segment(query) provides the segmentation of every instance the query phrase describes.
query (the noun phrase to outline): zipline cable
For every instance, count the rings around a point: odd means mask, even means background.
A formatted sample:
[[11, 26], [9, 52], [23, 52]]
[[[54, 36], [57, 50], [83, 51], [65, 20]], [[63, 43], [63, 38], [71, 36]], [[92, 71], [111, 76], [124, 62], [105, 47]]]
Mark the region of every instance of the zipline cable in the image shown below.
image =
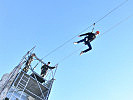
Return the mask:
[[[51, 51], [46, 55], [41, 59], [43, 59], [54, 52], [58, 50], [58, 49], [62, 47], [70, 41], [72, 40], [80, 34], [88, 29], [94, 25], [93, 23], [92, 25], [91, 25], [76, 35], [74, 36], [70, 39], [66, 41], [62, 44], [56, 48]], [[126, 0], [119, 5], [113, 9], [105, 15], [95, 22], [95, 24], [99, 22], [109, 15], [110, 14], [119, 8], [127, 2], [129, 0]]]
[[[99, 22], [109, 15], [110, 14], [116, 10], [127, 2], [129, 0], [126, 0], [119, 5], [113, 9], [105, 15], [98, 20], [94, 23], [82, 31], [78, 34], [74, 36], [68, 40], [66, 41], [62, 44], [48, 53], [48, 54], [43, 57], [42, 57], [41, 61], [42, 60], [49, 55], [58, 50], [58, 49], [62, 47], [70, 41], [72, 40], [80, 34], [85, 31], [89, 28], [93, 26], [96, 26], [94, 25]], [[39, 61], [36, 66], [40, 63]], [[93, 27], [93, 28], [94, 28], [95, 27]], [[35, 66], [35, 68], [36, 68], [36, 67]]]
[[95, 22], [96, 23], [98, 23], [99, 22], [110, 14], [119, 8], [127, 2], [129, 0], [125, 0], [125, 1], [121, 3], [121, 4], [117, 6], [105, 15]]
[[99, 38], [105, 34], [106, 33], [107, 33], [113, 29], [118, 26], [122, 23], [126, 21], [132, 17], [133, 17], [133, 14], [130, 15], [124, 19], [120, 21], [116, 24], [104, 32], [102, 32], [104, 33], [100, 35]]
[[81, 47], [71, 53], [63, 58], [59, 61], [58, 62], [57, 64], [61, 63], [63, 61], [68, 58], [81, 49], [85, 46], [85, 45]]
[[[101, 35], [97, 38], [99, 38], [105, 34], [106, 33], [107, 33], [113, 29], [118, 26], [122, 23], [126, 21], [132, 17], [133, 17], [133, 14], [130, 15], [124, 19], [120, 21], [116, 24], [107, 30]], [[57, 68], [60, 63], [68, 58], [81, 49], [85, 46], [85, 45], [75, 51], [66, 56], [62, 59], [55, 65], [56, 67], [56, 69], [54, 75], [55, 76]]]
[[83, 46], [71, 53], [60, 60], [55, 66], [56, 67], [53, 77], [53, 79], [55, 75], [59, 64], [70, 57], [75, 53], [84, 47], [86, 45]]

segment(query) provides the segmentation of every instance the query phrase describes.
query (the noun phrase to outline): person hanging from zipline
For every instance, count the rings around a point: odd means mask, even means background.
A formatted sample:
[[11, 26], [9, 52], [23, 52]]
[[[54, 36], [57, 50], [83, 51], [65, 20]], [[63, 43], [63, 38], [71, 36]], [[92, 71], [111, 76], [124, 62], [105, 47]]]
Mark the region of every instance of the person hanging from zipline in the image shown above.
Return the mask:
[[100, 32], [98, 31], [97, 30], [94, 34], [93, 32], [94, 31], [83, 34], [79, 35], [79, 37], [83, 36], [87, 36], [85, 38], [76, 42], [73, 43], [75, 44], [79, 44], [77, 43], [85, 42], [83, 43], [89, 47], [89, 48], [83, 51], [81, 51], [80, 55], [82, 55], [82, 54], [87, 52], [92, 49], [92, 47], [90, 43], [92, 41], [93, 41]]
[[41, 68], [41, 75], [43, 78], [46, 74], [48, 70], [49, 69], [53, 69], [57, 67], [53, 67], [49, 66], [50, 64], [50, 62], [48, 62], [48, 63], [43, 65]]

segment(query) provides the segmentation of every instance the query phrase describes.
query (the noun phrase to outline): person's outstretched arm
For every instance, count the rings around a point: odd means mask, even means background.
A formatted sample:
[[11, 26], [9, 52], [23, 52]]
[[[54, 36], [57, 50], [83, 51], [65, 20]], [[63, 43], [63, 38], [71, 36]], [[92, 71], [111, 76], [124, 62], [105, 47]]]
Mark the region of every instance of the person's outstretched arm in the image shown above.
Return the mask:
[[88, 35], [91, 33], [90, 32], [83, 34], [79, 35], [79, 37], [83, 36]]
[[52, 67], [48, 66], [49, 69], [54, 69], [56, 67]]

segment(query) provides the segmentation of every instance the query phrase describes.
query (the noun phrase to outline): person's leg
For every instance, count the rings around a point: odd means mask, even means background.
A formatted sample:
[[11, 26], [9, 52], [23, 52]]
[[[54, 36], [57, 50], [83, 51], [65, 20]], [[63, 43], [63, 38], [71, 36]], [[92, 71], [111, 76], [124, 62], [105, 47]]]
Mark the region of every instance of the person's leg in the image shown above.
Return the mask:
[[82, 54], [87, 52], [92, 49], [92, 47], [90, 43], [91, 42], [88, 42], [84, 44], [88, 45], [89, 48], [83, 51], [81, 51], [80, 55], [82, 55]]
[[85, 38], [76, 42], [73, 43], [76, 44], [77, 44], [85, 41]]
[[44, 72], [42, 69], [41, 73], [41, 77], [44, 73]]
[[92, 49], [92, 47], [89, 41], [88, 43], [87, 41], [86, 46], [87, 44], [89, 48], [83, 51], [83, 53], [85, 53]]
[[77, 41], [77, 43], [80, 43], [85, 41], [85, 39], [84, 39]]
[[42, 78], [43, 77], [46, 75], [46, 71], [42, 71], [41, 74]]

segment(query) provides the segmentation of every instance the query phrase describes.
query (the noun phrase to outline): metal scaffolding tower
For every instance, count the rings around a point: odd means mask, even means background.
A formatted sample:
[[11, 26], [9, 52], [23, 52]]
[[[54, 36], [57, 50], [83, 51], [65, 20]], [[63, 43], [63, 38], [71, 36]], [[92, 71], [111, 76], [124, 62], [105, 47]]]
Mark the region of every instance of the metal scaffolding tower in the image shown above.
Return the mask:
[[54, 78], [53, 71], [56, 71], [57, 66], [54, 70], [49, 70], [49, 71], [45, 76], [45, 77], [40, 76], [37, 72], [34, 71], [34, 69], [38, 64], [38, 63], [45, 64], [42, 60], [36, 57], [36, 60], [40, 61], [39, 62], [34, 66], [29, 65], [28, 68], [29, 66], [28, 72], [26, 72], [23, 70], [25, 67], [29, 57], [34, 53], [32, 53], [34, 49], [33, 47], [31, 50], [27, 52], [27, 53], [22, 59], [18, 66], [16, 66], [13, 70], [8, 76], [8, 77], [4, 83], [0, 90], [0, 100], [48, 100], [49, 95], [52, 87], [52, 85], [55, 79]]

